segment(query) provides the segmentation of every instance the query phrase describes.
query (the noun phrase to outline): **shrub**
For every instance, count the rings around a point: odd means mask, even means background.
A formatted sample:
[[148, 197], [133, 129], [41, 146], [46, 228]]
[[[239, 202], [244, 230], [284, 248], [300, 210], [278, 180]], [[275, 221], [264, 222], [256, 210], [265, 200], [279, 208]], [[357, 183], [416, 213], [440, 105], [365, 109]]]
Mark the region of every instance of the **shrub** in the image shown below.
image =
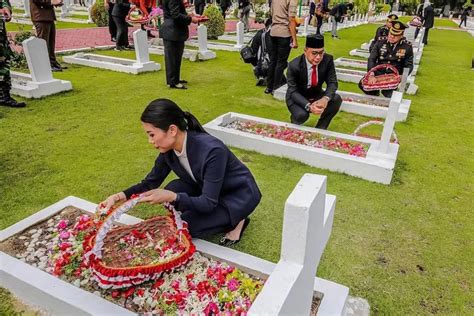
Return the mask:
[[225, 24], [224, 19], [220, 10], [217, 6], [213, 5], [209, 5], [205, 10], [203, 14], [209, 18], [208, 22], [203, 23], [207, 26], [207, 35], [208, 39], [212, 40], [216, 40], [220, 36], [224, 34], [225, 28]]
[[265, 23], [265, 20], [270, 17], [270, 13], [267, 9], [267, 11], [265, 11], [263, 6], [261, 5], [257, 5], [259, 6], [255, 6], [255, 22], [257, 23], [261, 23], [261, 24]]
[[21, 31], [17, 33], [16, 34], [14, 38], [14, 42], [16, 46], [17, 45], [22, 46], [23, 41], [35, 35], [32, 32], [28, 31]]
[[92, 5], [91, 12], [91, 17], [93, 22], [99, 27], [107, 26], [108, 24], [108, 14], [106, 10], [102, 1], [97, 1]]

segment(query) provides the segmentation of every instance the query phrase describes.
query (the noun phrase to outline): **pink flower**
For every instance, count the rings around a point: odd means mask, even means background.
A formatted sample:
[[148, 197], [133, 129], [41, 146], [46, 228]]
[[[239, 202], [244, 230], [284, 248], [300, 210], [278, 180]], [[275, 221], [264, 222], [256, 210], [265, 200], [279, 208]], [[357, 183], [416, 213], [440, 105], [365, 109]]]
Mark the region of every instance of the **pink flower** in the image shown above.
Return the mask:
[[59, 236], [61, 239], [68, 239], [70, 237], [70, 233], [66, 231], [62, 231]]
[[61, 219], [57, 225], [57, 228], [60, 230], [64, 230], [68, 225], [68, 221], [63, 219], [62, 220]]
[[227, 286], [230, 291], [234, 291], [238, 290], [240, 285], [238, 281], [234, 278], [233, 278], [227, 282]]
[[211, 315], [215, 315], [219, 314], [219, 310], [218, 306], [214, 302], [210, 302], [206, 307], [204, 311], [204, 313], [206, 316]]

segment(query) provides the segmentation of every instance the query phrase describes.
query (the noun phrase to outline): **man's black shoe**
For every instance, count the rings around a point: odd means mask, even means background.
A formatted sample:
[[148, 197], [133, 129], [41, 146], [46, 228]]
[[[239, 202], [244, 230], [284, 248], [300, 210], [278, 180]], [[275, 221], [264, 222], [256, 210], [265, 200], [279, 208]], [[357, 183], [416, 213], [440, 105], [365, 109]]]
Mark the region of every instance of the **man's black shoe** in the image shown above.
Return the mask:
[[273, 89], [267, 88], [266, 88], [264, 92], [266, 94], [272, 94], [273, 93]]
[[54, 72], [61, 72], [64, 70], [60, 67], [56, 66], [51, 66], [51, 70]]

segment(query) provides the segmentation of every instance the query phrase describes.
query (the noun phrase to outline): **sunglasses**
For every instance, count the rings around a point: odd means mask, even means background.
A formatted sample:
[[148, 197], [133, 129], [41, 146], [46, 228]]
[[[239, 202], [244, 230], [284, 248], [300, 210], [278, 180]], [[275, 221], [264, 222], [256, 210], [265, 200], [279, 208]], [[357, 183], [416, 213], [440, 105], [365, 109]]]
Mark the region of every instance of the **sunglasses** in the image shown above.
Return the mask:
[[325, 50], [321, 50], [323, 51], [310, 51], [310, 54], [315, 57], [319, 56], [323, 56], [325, 52]]

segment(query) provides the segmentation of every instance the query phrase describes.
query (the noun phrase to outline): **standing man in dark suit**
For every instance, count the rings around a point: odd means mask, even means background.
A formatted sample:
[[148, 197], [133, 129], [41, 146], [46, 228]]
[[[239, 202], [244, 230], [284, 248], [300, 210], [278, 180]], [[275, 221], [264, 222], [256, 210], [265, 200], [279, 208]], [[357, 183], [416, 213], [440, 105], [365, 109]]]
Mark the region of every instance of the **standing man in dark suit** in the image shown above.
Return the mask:
[[427, 45], [428, 43], [428, 37], [429, 29], [433, 27], [434, 25], [434, 10], [430, 2], [428, 2], [428, 6], [424, 9], [424, 20], [423, 25], [425, 29], [423, 40], [423, 44]]
[[164, 0], [163, 5], [164, 17], [164, 21], [160, 28], [159, 33], [161, 39], [162, 37], [164, 44], [165, 57], [166, 77], [167, 83], [170, 88], [179, 89], [188, 89], [184, 84], [188, 82], [180, 79], [180, 71], [185, 42], [188, 39], [189, 35], [188, 25], [192, 23], [198, 23], [198, 18], [187, 14], [184, 4], [181, 0]]
[[29, 0], [30, 4], [30, 12], [32, 21], [36, 31], [37, 37], [45, 40], [47, 45], [51, 67], [52, 71], [61, 71], [66, 68], [60, 65], [56, 59], [55, 52], [55, 39], [56, 35], [55, 22], [56, 18], [54, 10], [54, 7], [59, 7], [63, 5], [63, 0]]
[[220, 3], [220, 9], [221, 9], [224, 20], [225, 20], [226, 16], [226, 12], [231, 5], [232, 4], [231, 0], [221, 0]]
[[[309, 119], [310, 114], [321, 115], [315, 128], [327, 129], [332, 119], [338, 112], [342, 102], [341, 98], [336, 92], [338, 85], [335, 68], [332, 55], [326, 54], [324, 48], [324, 37], [318, 34], [307, 37], [304, 54], [296, 58], [290, 62], [287, 73], [288, 83], [288, 89], [286, 95], [286, 102], [291, 115], [291, 122], [295, 124], [302, 124]], [[322, 90], [323, 83], [326, 83], [326, 89]]]
[[117, 34], [117, 27], [113, 19], [112, 14], [113, 9], [115, 4], [115, 0], [104, 0], [104, 7], [107, 11], [108, 15], [108, 26], [111, 39], [112, 42], [116, 42]]

